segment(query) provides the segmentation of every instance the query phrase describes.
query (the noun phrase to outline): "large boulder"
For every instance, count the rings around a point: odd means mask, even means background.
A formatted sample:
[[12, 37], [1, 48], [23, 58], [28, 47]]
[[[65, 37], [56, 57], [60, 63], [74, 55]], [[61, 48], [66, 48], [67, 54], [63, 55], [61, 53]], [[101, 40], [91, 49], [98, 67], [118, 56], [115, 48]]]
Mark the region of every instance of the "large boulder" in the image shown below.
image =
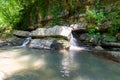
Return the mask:
[[29, 34], [29, 36], [37, 38], [48, 37], [60, 37], [58, 38], [62, 37], [60, 38], [70, 39], [70, 35], [72, 30], [72, 28], [64, 26], [53, 26], [55, 27], [47, 28], [39, 28], [33, 31]]
[[32, 39], [29, 45], [29, 48], [44, 49], [50, 49], [50, 47], [52, 43], [54, 40], [52, 39]]
[[58, 50], [69, 49], [70, 47], [70, 43], [68, 41], [64, 40], [54, 40], [50, 47], [52, 50]]
[[29, 45], [29, 48], [44, 49], [57, 50], [68, 49], [69, 47], [70, 46], [68, 41], [64, 40], [59, 40], [51, 38], [52, 39], [32, 39]]

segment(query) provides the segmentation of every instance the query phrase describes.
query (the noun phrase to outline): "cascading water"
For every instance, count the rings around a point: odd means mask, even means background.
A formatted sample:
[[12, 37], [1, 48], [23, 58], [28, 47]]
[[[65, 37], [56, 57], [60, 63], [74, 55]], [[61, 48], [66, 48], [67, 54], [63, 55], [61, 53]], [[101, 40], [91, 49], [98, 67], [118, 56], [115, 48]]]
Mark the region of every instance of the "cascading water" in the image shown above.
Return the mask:
[[78, 44], [76, 38], [73, 37], [73, 34], [71, 34], [70, 43], [71, 46], [78, 46]]
[[73, 35], [71, 32], [70, 44], [70, 50], [84, 50], [86, 48], [79, 46], [79, 44], [77, 40]]
[[27, 37], [23, 42], [23, 44], [22, 45], [13, 47], [14, 48], [19, 48], [26, 47], [29, 42], [30, 42], [32, 38], [31, 37]]
[[30, 41], [32, 38], [31, 37], [27, 37], [21, 46], [22, 47], [26, 47], [26, 46]]

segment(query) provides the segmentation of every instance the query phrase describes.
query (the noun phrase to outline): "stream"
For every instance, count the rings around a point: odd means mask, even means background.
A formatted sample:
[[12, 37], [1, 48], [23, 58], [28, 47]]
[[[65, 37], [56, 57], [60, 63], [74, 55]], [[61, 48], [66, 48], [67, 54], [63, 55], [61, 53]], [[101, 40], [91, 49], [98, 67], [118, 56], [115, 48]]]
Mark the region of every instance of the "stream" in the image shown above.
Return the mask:
[[11, 47], [3, 47], [1, 48], [0, 49], [0, 78], [3, 76], [4, 79], [7, 80], [120, 80], [120, 64], [103, 58], [95, 56], [96, 55], [90, 54], [93, 52], [83, 51], [72, 51], [74, 50], [68, 51], [59, 51], [41, 50], [25, 48], [18, 48], [14, 49]]

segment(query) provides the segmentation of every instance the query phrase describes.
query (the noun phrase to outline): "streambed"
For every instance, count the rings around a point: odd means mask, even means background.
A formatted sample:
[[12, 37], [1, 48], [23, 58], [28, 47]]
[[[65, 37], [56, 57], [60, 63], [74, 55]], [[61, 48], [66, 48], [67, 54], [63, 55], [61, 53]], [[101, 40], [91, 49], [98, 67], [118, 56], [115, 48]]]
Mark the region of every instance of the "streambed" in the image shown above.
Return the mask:
[[4, 79], [7, 80], [120, 80], [120, 64], [103, 58], [92, 55], [94, 54], [89, 54], [93, 52], [83, 51], [59, 51], [41, 50], [24, 48], [20, 48], [14, 49], [10, 47], [4, 47], [0, 48], [0, 77], [6, 78]]

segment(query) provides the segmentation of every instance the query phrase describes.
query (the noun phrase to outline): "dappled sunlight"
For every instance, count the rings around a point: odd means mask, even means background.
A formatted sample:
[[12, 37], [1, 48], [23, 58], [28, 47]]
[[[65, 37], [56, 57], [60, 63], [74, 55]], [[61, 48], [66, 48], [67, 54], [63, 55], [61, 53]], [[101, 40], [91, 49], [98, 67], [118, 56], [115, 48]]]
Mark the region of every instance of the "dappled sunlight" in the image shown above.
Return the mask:
[[[95, 56], [86, 51], [70, 51], [64, 50], [58, 51], [42, 50], [30, 49], [26, 48], [14, 49], [9, 48], [11, 49], [2, 50], [0, 53], [0, 78], [5, 78], [5, 80], [105, 80], [103, 79], [110, 80], [119, 80], [120, 69], [120, 65], [111, 61], [98, 57]], [[112, 76], [108, 77], [108, 74]]]
[[36, 57], [31, 56], [33, 55], [25, 55], [23, 56], [22, 56], [16, 60], [21, 64], [21, 65], [27, 68], [35, 69], [39, 69], [43, 67], [44, 65], [45, 67], [45, 61], [43, 56], [41, 59], [41, 56], [38, 60], [38, 57], [35, 61], [34, 57], [35, 59]]
[[72, 55], [75, 55], [71, 53], [64, 51], [66, 52], [61, 52], [63, 53], [63, 57], [61, 61], [61, 73], [63, 73], [62, 77], [63, 75], [63, 77], [65, 76], [69, 77], [67, 76], [70, 76], [71, 73], [73, 73], [71, 72], [78, 69], [78, 65], [77, 64], [74, 60], [74, 56]]
[[10, 76], [16, 72], [26, 69], [30, 69], [28, 68], [32, 69], [36, 69], [34, 70], [42, 68], [45, 64], [44, 58], [43, 54], [42, 56], [36, 56], [36, 57], [31, 54], [26, 55], [22, 54], [25, 53], [24, 49], [13, 49], [11, 50], [6, 50], [1, 52], [0, 55], [0, 72], [6, 75], [5, 76], [5, 77], [9, 77]]

